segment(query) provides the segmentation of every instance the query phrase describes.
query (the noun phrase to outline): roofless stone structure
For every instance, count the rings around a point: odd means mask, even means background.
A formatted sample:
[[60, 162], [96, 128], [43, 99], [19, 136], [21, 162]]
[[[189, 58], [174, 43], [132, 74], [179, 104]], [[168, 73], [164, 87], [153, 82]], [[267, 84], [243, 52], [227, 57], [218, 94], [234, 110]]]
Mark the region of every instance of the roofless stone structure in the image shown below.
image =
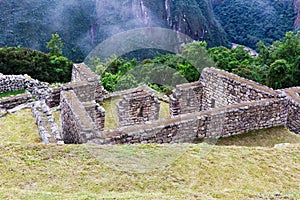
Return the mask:
[[[46, 117], [42, 117], [43, 113], [35, 115], [42, 119], [50, 119], [51, 126], [42, 125], [46, 123], [38, 123], [42, 138], [46, 138], [44, 142], [57, 142], [62, 140], [66, 143], [82, 143], [91, 142], [99, 144], [144, 143], [162, 143], [189, 142], [199, 138], [212, 137], [217, 138], [240, 134], [250, 131], [279, 126], [285, 126], [295, 133], [300, 134], [300, 87], [289, 88], [281, 90], [275, 90], [238, 76], [215, 68], [204, 68], [199, 81], [187, 84], [177, 85], [173, 94], [169, 96], [170, 118], [159, 119], [160, 102], [163, 98], [159, 97], [156, 92], [145, 86], [115, 93], [107, 94], [101, 85], [100, 78], [84, 64], [80, 64], [74, 64], [71, 83], [55, 88], [50, 88], [46, 83], [42, 83], [27, 76], [12, 76], [0, 75], [0, 92], [24, 89], [28, 91], [26, 95], [0, 99], [0, 108], [7, 109], [23, 103], [32, 101], [32, 95], [37, 96], [44, 106], [54, 107], [59, 105], [61, 110], [61, 134], [55, 130], [49, 109], [44, 108]], [[118, 115], [118, 127], [113, 130], [104, 130], [106, 110], [97, 103], [112, 97], [119, 97], [120, 101], [115, 105]], [[35, 108], [35, 113], [40, 109]]]

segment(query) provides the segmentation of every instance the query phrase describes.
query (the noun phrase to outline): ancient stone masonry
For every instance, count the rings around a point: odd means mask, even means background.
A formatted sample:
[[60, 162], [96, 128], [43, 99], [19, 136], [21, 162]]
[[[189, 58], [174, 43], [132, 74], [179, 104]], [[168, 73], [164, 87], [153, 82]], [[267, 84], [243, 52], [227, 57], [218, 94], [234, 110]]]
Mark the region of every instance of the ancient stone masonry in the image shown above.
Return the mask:
[[[204, 68], [199, 81], [192, 83], [178, 85], [168, 100], [151, 89], [145, 86], [106, 95], [98, 77], [83, 63], [73, 65], [72, 82], [57, 88], [49, 88], [48, 84], [34, 80], [25, 75], [11, 76], [0, 75], [0, 92], [25, 89], [32, 94], [27, 94], [0, 99], [0, 106], [7, 109], [31, 100], [34, 95], [41, 103], [36, 102], [32, 109], [37, 121], [40, 133], [44, 143], [61, 142], [61, 138], [65, 143], [80, 143], [93, 142], [98, 144], [147, 143], [157, 142], [162, 143], [188, 142], [201, 138], [213, 138], [226, 137], [255, 130], [278, 126], [285, 126], [294, 132], [300, 134], [300, 87], [289, 88], [275, 91], [267, 87], [224, 71], [213, 68]], [[105, 111], [96, 101], [116, 97], [122, 97], [117, 106], [119, 128], [112, 130], [104, 130]], [[50, 107], [60, 105], [61, 113], [61, 134], [58, 133]], [[160, 100], [169, 102], [171, 118], [159, 119]]]
[[36, 124], [37, 124], [42, 141], [46, 144], [51, 143], [57, 143], [62, 144], [64, 143], [60, 135], [57, 124], [54, 119], [52, 112], [45, 102], [44, 101], [36, 101], [33, 106], [32, 108], [32, 112], [36, 120]]
[[177, 85], [176, 88], [175, 92], [170, 96], [170, 113], [171, 117], [177, 116], [177, 115], [190, 113], [197, 112], [201, 110], [202, 98], [202, 87], [201, 82], [196, 82], [179, 85]]
[[202, 98], [202, 103], [201, 110], [206, 110], [210, 109], [223, 107], [229, 105], [236, 104], [244, 102], [250, 102], [265, 99], [269, 99], [273, 98], [278, 97], [278, 93], [271, 89], [267, 87], [246, 79], [240, 77], [236, 75], [214, 68], [205, 68], [201, 75], [200, 81], [202, 85], [203, 89]]
[[78, 98], [85, 108], [87, 112], [92, 119], [98, 126], [99, 129], [102, 130], [104, 129], [105, 115], [105, 111], [97, 102], [96, 104], [96, 99], [103, 100], [102, 89], [100, 82], [100, 77], [90, 70], [86, 65], [82, 63], [83, 64], [74, 64], [72, 74], [72, 82], [69, 84], [63, 86], [63, 90], [73, 90]]
[[60, 93], [63, 89], [62, 87], [58, 87], [56, 88], [49, 88], [48, 93], [48, 98], [45, 99], [46, 103], [50, 108], [54, 107], [59, 106], [60, 102]]
[[70, 82], [76, 82], [76, 83], [84, 81], [88, 82], [90, 84], [95, 86], [95, 100], [99, 102], [103, 100], [103, 94], [106, 92], [101, 84], [100, 77], [89, 69], [84, 63], [80, 63], [82, 64], [75, 64], [73, 65], [72, 76], [72, 81]]
[[93, 121], [82, 104], [77, 97], [74, 91], [70, 90], [71, 91], [61, 91], [61, 101], [60, 105], [61, 109], [61, 134], [65, 143], [74, 143], [78, 144], [85, 143], [89, 140], [93, 139], [93, 138], [97, 131], [97, 125]]
[[289, 114], [287, 122], [287, 127], [292, 131], [300, 135], [300, 87], [293, 87], [295, 88], [290, 88], [283, 90], [283, 92], [287, 97], [289, 105]]
[[128, 95], [125, 95], [119, 102], [117, 106], [118, 118], [119, 127], [120, 126], [127, 126], [139, 124], [142, 124], [148, 121], [150, 121], [157, 120], [159, 116], [160, 104], [160, 103], [158, 99], [154, 94], [154, 93], [149, 92], [146, 87], [140, 86], [142, 87], [137, 88], [135, 91]]
[[2, 98], [0, 100], [0, 109], [2, 109], [6, 110], [11, 109], [22, 104], [28, 103], [33, 101], [32, 96], [31, 94], [18, 94], [20, 95], [13, 96]]
[[[115, 130], [107, 131], [102, 132], [100, 136], [90, 141], [100, 144], [143, 143], [150, 143], [157, 142], [159, 143], [190, 142], [198, 138], [211, 137], [217, 138], [222, 137], [227, 137], [233, 135], [244, 133], [251, 130], [257, 130], [277, 126], [284, 126], [287, 119], [288, 112], [286, 108], [287, 106], [285, 99], [275, 99], [271, 100], [261, 100], [251, 103], [243, 103], [220, 108], [213, 110], [201, 112], [197, 112], [176, 117], [157, 121], [147, 124], [128, 127], [121, 127]], [[214, 124], [222, 120], [222, 124], [216, 124], [222, 129], [215, 129]]]
[[19, 75], [4, 75], [0, 73], [0, 93], [9, 92], [15, 91], [24, 90], [26, 86], [25, 83], [26, 79], [27, 81], [27, 76]]
[[72, 74], [72, 82], [63, 86], [60, 94], [61, 120], [62, 129], [61, 133], [63, 137], [65, 142], [70, 143], [83, 143], [92, 138], [96, 131], [100, 131], [104, 130], [105, 115], [105, 111], [95, 100], [97, 97], [99, 90], [102, 86], [100, 84], [100, 78], [89, 69], [86, 65], [82, 64], [74, 64]]

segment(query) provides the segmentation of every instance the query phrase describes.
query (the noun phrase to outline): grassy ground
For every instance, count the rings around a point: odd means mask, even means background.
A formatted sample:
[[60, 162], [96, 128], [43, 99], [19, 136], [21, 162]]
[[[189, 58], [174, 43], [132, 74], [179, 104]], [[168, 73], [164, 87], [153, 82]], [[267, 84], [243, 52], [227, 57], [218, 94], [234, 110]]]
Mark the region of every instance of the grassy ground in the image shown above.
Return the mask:
[[[38, 134], [30, 110], [24, 110], [0, 119], [0, 199], [99, 199], [108, 198], [117, 199], [121, 198], [126, 199], [300, 199], [300, 146], [298, 138], [284, 128], [275, 128], [219, 140], [216, 145], [200, 144], [166, 144], [162, 145], [154, 144], [139, 145], [99, 146], [90, 144], [80, 145], [44, 145], [38, 142]], [[273, 148], [274, 143], [299, 143], [277, 148]]]
[[243, 146], [257, 146], [268, 147], [272, 147], [277, 144], [284, 143], [300, 143], [300, 136], [295, 134], [291, 132], [286, 128], [282, 127], [275, 127], [273, 128], [256, 131], [254, 131], [247, 133], [239, 135], [232, 136], [227, 138], [222, 138], [218, 140], [216, 144], [219, 145], [226, 145], [226, 146], [230, 145]]
[[11, 96], [18, 95], [16, 94], [21, 94], [25, 93], [25, 90], [19, 90], [21, 91], [16, 91], [10, 92], [0, 93], [0, 98]]
[[14, 114], [10, 114], [5, 117], [0, 119], [0, 144], [11, 143], [33, 143], [40, 142], [40, 140], [37, 128], [35, 124], [34, 118], [30, 109], [26, 109], [18, 112]]
[[[102, 102], [101, 106], [105, 109], [106, 113], [105, 120], [105, 130], [110, 130], [114, 129], [118, 127], [117, 116], [117, 112], [116, 107], [117, 103], [122, 99], [118, 98], [112, 98], [114, 99], [109, 99]], [[161, 119], [163, 118], [167, 118], [170, 116], [169, 111], [169, 104], [161, 101], [160, 108], [159, 118]]]
[[114, 99], [109, 99], [104, 101], [101, 105], [105, 110], [106, 111], [105, 116], [105, 123], [104, 128], [105, 130], [109, 130], [117, 128], [118, 125], [117, 120], [117, 112], [116, 107], [117, 103], [122, 99], [118, 98], [112, 98]]
[[[194, 145], [188, 144], [182, 144], [186, 149], [180, 156], [158, 169], [140, 173], [133, 170], [123, 171], [116, 168], [103, 160], [111, 147], [105, 146], [98, 148], [87, 145], [78, 146], [74, 145], [57, 146], [47, 145], [0, 145], [0, 172], [1, 176], [0, 183], [0, 199], [90, 199], [113, 198], [140, 199], [265, 199], [270, 199], [280, 195], [282, 199], [289, 198], [300, 199], [300, 192], [300, 165], [299, 145], [284, 147], [279, 149], [265, 148], [258, 148], [209, 146], [201, 144]], [[134, 146], [126, 146], [127, 150], [131, 152], [133, 158], [152, 149], [167, 148], [171, 145], [138, 145]], [[121, 159], [124, 153], [120, 153], [124, 146], [116, 146], [120, 151], [114, 154], [116, 159]], [[141, 165], [137, 160], [136, 165]], [[152, 162], [157, 162], [154, 158]]]

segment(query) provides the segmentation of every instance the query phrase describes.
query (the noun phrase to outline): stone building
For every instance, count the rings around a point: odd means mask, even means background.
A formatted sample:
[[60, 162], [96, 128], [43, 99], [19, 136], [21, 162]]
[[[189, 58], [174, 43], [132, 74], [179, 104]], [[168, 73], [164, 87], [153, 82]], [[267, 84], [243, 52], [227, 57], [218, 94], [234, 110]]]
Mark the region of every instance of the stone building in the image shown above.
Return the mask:
[[[230, 136], [256, 130], [279, 126], [285, 126], [295, 133], [300, 134], [300, 87], [289, 88], [281, 90], [275, 90], [233, 74], [214, 68], [204, 68], [199, 81], [175, 86], [177, 87], [169, 97], [170, 117], [165, 119], [159, 119], [160, 104], [161, 98], [152, 90], [144, 86], [129, 90], [104, 95], [104, 91], [98, 76], [83, 64], [74, 64], [71, 83], [55, 88], [50, 88], [47, 84], [32, 80], [25, 76], [10, 76], [0, 75], [0, 92], [26, 89], [28, 93], [24, 96], [11, 97], [0, 99], [0, 108], [8, 109], [25, 102], [33, 101], [32, 96], [37, 96], [45, 110], [44, 114], [39, 112], [37, 108], [33, 109], [38, 123], [41, 136], [47, 142], [57, 142], [62, 140], [67, 143], [82, 143], [91, 142], [99, 144], [144, 143], [162, 143], [189, 142], [197, 139], [209, 137], [217, 138]], [[104, 130], [106, 111], [97, 103], [117, 95], [122, 98], [117, 105], [119, 127], [113, 130]], [[61, 133], [59, 134], [55, 131], [45, 129], [45, 127], [51, 127], [55, 130], [55, 124], [47, 106], [51, 107], [60, 105], [61, 113]], [[45, 120], [40, 119], [48, 119], [49, 125], [43, 125]]]

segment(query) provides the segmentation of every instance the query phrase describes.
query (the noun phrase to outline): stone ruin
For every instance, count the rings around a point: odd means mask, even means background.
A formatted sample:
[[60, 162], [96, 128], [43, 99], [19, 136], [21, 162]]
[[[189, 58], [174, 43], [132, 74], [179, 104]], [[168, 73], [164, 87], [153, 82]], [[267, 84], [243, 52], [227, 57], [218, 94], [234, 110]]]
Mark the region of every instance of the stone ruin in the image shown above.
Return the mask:
[[[275, 90], [227, 72], [213, 68], [204, 68], [199, 81], [187, 84], [177, 85], [172, 95], [167, 98], [161, 96], [151, 89], [145, 86], [109, 94], [104, 91], [98, 76], [83, 64], [74, 64], [71, 82], [60, 87], [51, 88], [46, 84], [32, 79], [27, 76], [0, 76], [0, 92], [27, 89], [27, 95], [23, 97], [17, 96], [0, 99], [0, 107], [8, 109], [22, 103], [33, 101], [32, 95], [41, 103], [34, 102], [31, 106], [38, 125], [41, 137], [45, 143], [85, 143], [89, 142], [100, 144], [164, 143], [185, 142], [190, 142], [196, 139], [226, 137], [251, 131], [279, 126], [285, 126], [295, 133], [300, 134], [300, 87], [289, 88], [281, 90]], [[115, 105], [118, 115], [118, 127], [113, 130], [104, 130], [106, 112], [100, 105], [101, 101], [116, 97], [122, 99]], [[57, 130], [50, 108], [58, 106], [61, 111], [61, 132]], [[160, 105], [161, 101], [169, 102], [170, 117], [163, 119], [159, 119]]]
[[148, 90], [148, 87], [142, 86], [143, 87], [138, 87], [136, 90], [129, 94], [124, 96], [119, 102], [117, 105], [118, 121], [119, 126], [128, 126], [140, 124], [144, 124], [146, 122], [151, 121], [158, 120], [159, 116], [160, 106], [160, 102], [153, 92]]

